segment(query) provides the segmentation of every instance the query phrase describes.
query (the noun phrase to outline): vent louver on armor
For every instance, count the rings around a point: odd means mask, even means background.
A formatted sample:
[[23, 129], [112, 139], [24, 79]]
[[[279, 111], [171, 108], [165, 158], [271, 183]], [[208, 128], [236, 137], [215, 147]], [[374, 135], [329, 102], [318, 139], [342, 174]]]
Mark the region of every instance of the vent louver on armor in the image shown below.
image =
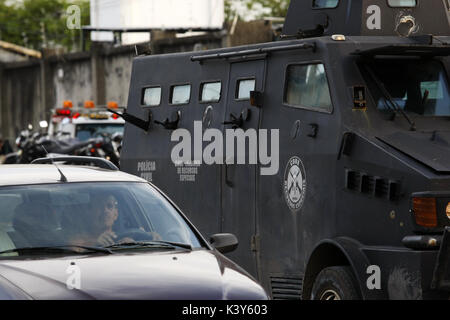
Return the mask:
[[396, 181], [380, 177], [378, 177], [361, 172], [357, 170], [347, 169], [346, 168], [345, 187], [346, 189], [354, 191], [371, 196], [378, 198], [385, 199], [392, 201], [398, 200], [400, 193], [400, 183]]
[[300, 300], [302, 293], [302, 285], [303, 279], [299, 277], [294, 277], [290, 278], [271, 276], [271, 280], [272, 298], [275, 300]]
[[389, 200], [394, 201], [398, 200], [400, 196], [400, 186], [398, 182], [394, 181], [389, 181]]
[[377, 178], [376, 181], [375, 196], [378, 197], [383, 198], [387, 196], [389, 190], [389, 186], [387, 181], [386, 180], [381, 178]]
[[359, 172], [357, 171], [351, 170], [347, 170], [346, 181], [346, 188], [351, 190], [358, 191], [359, 191], [360, 182], [361, 176]]
[[361, 184], [361, 192], [369, 195], [373, 194], [375, 186], [375, 180], [373, 176], [367, 175], [363, 174], [365, 175], [362, 175]]

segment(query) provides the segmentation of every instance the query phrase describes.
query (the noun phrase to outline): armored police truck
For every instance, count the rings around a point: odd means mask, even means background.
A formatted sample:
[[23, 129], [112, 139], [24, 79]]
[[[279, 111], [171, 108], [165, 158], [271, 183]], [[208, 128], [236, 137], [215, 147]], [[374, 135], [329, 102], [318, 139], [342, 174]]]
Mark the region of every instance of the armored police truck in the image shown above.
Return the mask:
[[450, 295], [450, 5], [448, 0], [292, 0], [280, 41], [201, 52], [140, 56], [134, 60], [127, 112], [122, 115], [126, 121], [122, 162], [123, 170], [143, 177], [156, 184], [174, 199], [203, 233], [232, 232], [239, 238], [239, 247], [230, 257], [244, 267], [266, 287], [274, 299], [448, 299]]

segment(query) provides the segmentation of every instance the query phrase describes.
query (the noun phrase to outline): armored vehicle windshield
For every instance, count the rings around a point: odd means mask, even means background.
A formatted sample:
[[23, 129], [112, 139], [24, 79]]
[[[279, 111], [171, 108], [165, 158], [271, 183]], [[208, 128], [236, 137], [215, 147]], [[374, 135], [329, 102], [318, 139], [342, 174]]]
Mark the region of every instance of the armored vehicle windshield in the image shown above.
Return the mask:
[[[448, 77], [442, 63], [438, 60], [426, 59], [400, 59], [373, 59], [363, 64], [361, 68], [366, 78], [377, 108], [383, 112], [392, 112], [393, 109], [398, 108], [415, 116], [450, 116], [450, 94]], [[392, 106], [391, 101], [396, 105]]]

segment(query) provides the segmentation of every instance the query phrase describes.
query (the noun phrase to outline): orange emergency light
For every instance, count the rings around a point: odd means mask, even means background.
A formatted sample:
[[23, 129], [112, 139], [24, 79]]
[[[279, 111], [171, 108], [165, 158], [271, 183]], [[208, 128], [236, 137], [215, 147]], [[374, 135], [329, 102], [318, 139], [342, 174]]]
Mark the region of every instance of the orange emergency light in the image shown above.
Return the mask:
[[72, 101], [68, 100], [67, 100], [63, 102], [63, 108], [66, 109], [73, 108], [73, 104]]
[[85, 101], [84, 106], [84, 108], [88, 109], [92, 109], [95, 108], [95, 103], [93, 101], [87, 100], [89, 101]]
[[109, 109], [118, 109], [118, 107], [119, 107], [117, 102], [113, 101], [109, 101], [111, 102], [108, 102], [107, 107]]

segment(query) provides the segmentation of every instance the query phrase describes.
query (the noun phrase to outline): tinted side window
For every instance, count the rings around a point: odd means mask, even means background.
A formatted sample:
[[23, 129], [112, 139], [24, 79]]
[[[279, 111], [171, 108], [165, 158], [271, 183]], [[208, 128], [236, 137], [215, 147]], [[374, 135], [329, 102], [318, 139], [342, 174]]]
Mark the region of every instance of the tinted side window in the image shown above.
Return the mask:
[[417, 0], [388, 0], [388, 5], [392, 7], [416, 7], [417, 5]]
[[338, 6], [339, 2], [339, 0], [313, 0], [313, 8], [323, 8], [321, 9], [328, 8], [335, 8]]
[[254, 79], [244, 79], [238, 81], [237, 88], [236, 99], [241, 100], [246, 100], [250, 99], [250, 92], [255, 90], [256, 80]]
[[187, 84], [189, 85], [184, 85], [172, 86], [171, 91], [170, 100], [170, 104], [185, 104], [189, 103], [190, 99], [191, 91], [191, 85]]
[[286, 77], [286, 81], [284, 97], [284, 103], [290, 106], [311, 109], [319, 111], [330, 112], [332, 111], [331, 98], [328, 83], [323, 64], [311, 64], [309, 65], [290, 65], [287, 70]]
[[201, 85], [201, 89], [200, 102], [217, 102], [220, 100], [221, 96], [221, 82], [212, 82], [210, 83], [205, 83]]
[[143, 94], [142, 105], [147, 106], [159, 106], [161, 102], [161, 87], [153, 87], [149, 88], [145, 88]]

